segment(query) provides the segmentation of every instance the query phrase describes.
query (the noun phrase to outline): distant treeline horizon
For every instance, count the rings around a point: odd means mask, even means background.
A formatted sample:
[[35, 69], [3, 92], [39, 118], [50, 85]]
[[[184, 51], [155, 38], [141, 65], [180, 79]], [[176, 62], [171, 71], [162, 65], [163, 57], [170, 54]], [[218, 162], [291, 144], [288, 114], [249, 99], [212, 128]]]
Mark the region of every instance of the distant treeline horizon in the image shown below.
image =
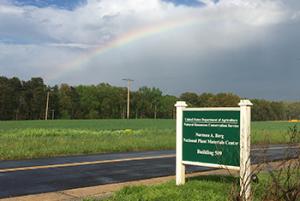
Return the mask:
[[[97, 85], [84, 85], [72, 86], [65, 84], [51, 86], [47, 86], [44, 82], [42, 78], [38, 77], [31, 78], [30, 80], [24, 81], [16, 77], [9, 78], [0, 75], [0, 120], [40, 120], [45, 118], [47, 95], [49, 91], [49, 100], [48, 119], [118, 119], [126, 117], [127, 97], [127, 88], [114, 86], [107, 83], [101, 83]], [[171, 95], [164, 95], [159, 88], [144, 86], [135, 91], [131, 91], [130, 112], [130, 118], [159, 118], [166, 119], [175, 118], [175, 102], [179, 100], [186, 101], [190, 107], [236, 107], [240, 101], [241, 97], [232, 93], [205, 93], [199, 94], [192, 92], [187, 92], [183, 93], [178, 97]], [[276, 101], [270, 101], [262, 99], [251, 99], [253, 104], [252, 113], [252, 121], [283, 120], [300, 119], [300, 102]]]

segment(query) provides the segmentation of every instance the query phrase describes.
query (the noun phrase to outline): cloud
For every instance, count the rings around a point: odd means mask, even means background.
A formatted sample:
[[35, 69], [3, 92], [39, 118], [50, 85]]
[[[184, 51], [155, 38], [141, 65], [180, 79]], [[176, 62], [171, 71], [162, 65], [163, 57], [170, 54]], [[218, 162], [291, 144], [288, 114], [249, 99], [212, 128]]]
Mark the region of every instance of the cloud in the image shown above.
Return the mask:
[[[96, 83], [104, 81], [121, 86], [123, 77], [131, 77], [135, 80], [135, 86], [149, 85], [160, 87], [167, 93], [178, 94], [184, 91], [210, 91], [214, 92], [223, 91], [231, 91], [249, 97], [261, 97], [277, 99], [288, 98], [300, 98], [292, 93], [291, 87], [296, 83], [295, 73], [300, 73], [296, 68], [298, 64], [289, 60], [296, 60], [299, 41], [298, 37], [300, 20], [299, 16], [300, 4], [297, 0], [286, 1], [274, 0], [236, 0], [202, 1], [206, 6], [196, 6], [177, 4], [168, 1], [154, 0], [149, 1], [141, 0], [89, 0], [84, 4], [72, 10], [53, 7], [38, 7], [31, 5], [16, 6], [8, 1], [0, 1], [0, 69], [5, 75], [26, 78], [33, 76], [43, 76], [49, 84], [67, 82], [71, 84]], [[112, 42], [117, 40], [141, 30], [147, 30], [134, 39], [129, 43], [117, 45], [113, 48], [98, 54], [93, 54], [95, 48], [109, 46]], [[281, 75], [286, 84], [275, 83]], [[274, 88], [282, 89], [280, 93], [275, 92]], [[84, 62], [79, 58], [86, 58]]]

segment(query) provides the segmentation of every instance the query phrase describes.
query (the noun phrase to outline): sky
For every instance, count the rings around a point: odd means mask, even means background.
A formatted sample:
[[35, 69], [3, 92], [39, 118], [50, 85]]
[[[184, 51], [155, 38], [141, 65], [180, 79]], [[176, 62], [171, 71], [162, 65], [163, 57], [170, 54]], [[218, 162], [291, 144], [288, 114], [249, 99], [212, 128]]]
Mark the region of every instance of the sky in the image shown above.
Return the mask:
[[134, 80], [132, 85], [134, 90], [143, 86], [158, 87], [166, 94], [178, 95], [187, 91], [199, 93], [208, 92], [216, 93], [223, 92], [231, 92], [246, 98], [262, 98], [272, 100], [300, 100], [300, 0], [294, 0], [0, 0], [0, 75], [10, 77], [16, 76], [24, 80], [34, 77], [42, 77], [48, 85], [67, 83], [71, 85], [107, 83], [117, 86], [127, 86], [122, 78], [130, 78]]

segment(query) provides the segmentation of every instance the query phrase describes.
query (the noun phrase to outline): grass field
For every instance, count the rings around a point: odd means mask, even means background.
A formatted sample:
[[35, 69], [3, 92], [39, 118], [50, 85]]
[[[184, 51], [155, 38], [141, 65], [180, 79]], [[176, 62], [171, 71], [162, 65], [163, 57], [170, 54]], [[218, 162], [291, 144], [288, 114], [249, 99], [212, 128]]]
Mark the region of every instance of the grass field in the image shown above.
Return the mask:
[[[239, 191], [239, 178], [230, 176], [201, 176], [194, 178], [188, 179], [187, 183], [182, 186], [176, 186], [175, 181], [171, 181], [166, 183], [156, 185], [148, 186], [136, 186], [126, 187], [119, 191], [115, 193], [111, 197], [104, 199], [100, 199], [103, 201], [137, 201], [135, 200], [144, 201], [187, 201], [220, 201], [237, 200], [235, 195], [237, 195]], [[270, 192], [266, 191], [271, 185], [271, 177], [267, 173], [263, 173], [259, 175], [259, 183], [252, 183], [253, 201], [260, 201], [264, 199], [267, 194], [270, 196]], [[91, 199], [84, 199], [84, 201], [97, 201], [97, 199], [89, 198]], [[272, 199], [265, 199], [268, 200], [274, 200]]]
[[[175, 120], [57, 120], [55, 121], [4, 121], [0, 122], [0, 160], [23, 159], [83, 154], [111, 152], [117, 152], [149, 150], [175, 149]], [[300, 123], [278, 122], [254, 122], [252, 125], [252, 144], [267, 143], [284, 143], [289, 142], [288, 129], [296, 124], [300, 129]]]

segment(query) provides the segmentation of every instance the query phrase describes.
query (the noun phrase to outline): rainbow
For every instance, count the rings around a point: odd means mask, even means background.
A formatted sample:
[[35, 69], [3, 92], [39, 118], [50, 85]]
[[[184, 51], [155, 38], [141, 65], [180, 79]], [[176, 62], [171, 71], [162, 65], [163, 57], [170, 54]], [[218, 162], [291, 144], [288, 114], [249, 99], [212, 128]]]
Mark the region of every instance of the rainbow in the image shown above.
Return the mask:
[[123, 47], [130, 44], [141, 40], [155, 35], [160, 34], [176, 29], [197, 24], [200, 22], [199, 18], [195, 15], [189, 15], [191, 16], [186, 16], [179, 18], [174, 19], [165, 21], [136, 29], [134, 29], [124, 34], [119, 37], [104, 44], [102, 44], [95, 48], [81, 55], [72, 61], [68, 63], [63, 64], [59, 69], [63, 72], [67, 70], [73, 70], [78, 68], [91, 60], [96, 57], [110, 51], [114, 50], [114, 49]]

